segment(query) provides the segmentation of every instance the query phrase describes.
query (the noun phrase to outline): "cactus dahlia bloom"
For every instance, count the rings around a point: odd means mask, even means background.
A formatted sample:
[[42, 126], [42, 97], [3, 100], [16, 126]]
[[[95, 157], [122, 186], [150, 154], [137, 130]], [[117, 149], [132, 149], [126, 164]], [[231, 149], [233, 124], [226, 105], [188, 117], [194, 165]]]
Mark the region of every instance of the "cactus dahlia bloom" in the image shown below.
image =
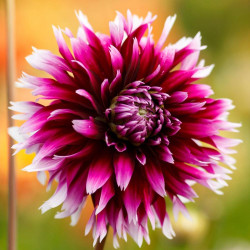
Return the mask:
[[[63, 30], [53, 27], [61, 56], [57, 56], [49, 51], [34, 49], [33, 54], [27, 57], [27, 61], [36, 69], [47, 72], [51, 77], [43, 78], [24, 74], [17, 84], [21, 87], [30, 88], [34, 96], [41, 96], [34, 102], [14, 102], [11, 109], [23, 113], [15, 116], [16, 119], [28, 120], [20, 127], [16, 129], [23, 139], [13, 147], [18, 151], [22, 149], [37, 153], [32, 163], [24, 169], [29, 172], [36, 171], [41, 182], [46, 183], [46, 170], [49, 175], [48, 188], [55, 179], [58, 185], [54, 195], [40, 207], [43, 213], [62, 204], [61, 211], [56, 214], [56, 218], [72, 217], [72, 226], [77, 222], [86, 200], [87, 196], [91, 196], [94, 208], [93, 212], [86, 227], [86, 235], [92, 228], [94, 243], [102, 241], [106, 235], [108, 225], [112, 226], [114, 247], [118, 247], [118, 237], [126, 240], [129, 233], [140, 247], [144, 239], [149, 244], [148, 218], [153, 228], [160, 227], [166, 237], [172, 238], [174, 234], [166, 209], [165, 196], [173, 202], [173, 213], [176, 218], [180, 212], [188, 216], [183, 199], [192, 201], [197, 196], [190, 184], [199, 183], [220, 194], [220, 188], [225, 186], [231, 172], [225, 165], [233, 169], [234, 159], [228, 155], [234, 152], [230, 147], [237, 145], [239, 140], [225, 138], [219, 134], [221, 130], [233, 131], [240, 125], [226, 121], [227, 111], [233, 108], [230, 100], [209, 98], [214, 93], [208, 85], [200, 84], [194, 82], [209, 75], [214, 66], [204, 66], [204, 61], [197, 63], [200, 51], [206, 47], [201, 45], [201, 37], [199, 33], [193, 38], [183, 38], [177, 42], [164, 47], [165, 41], [175, 20], [175, 16], [167, 18], [162, 34], [157, 42], [153, 40], [151, 23], [157, 18], [149, 13], [144, 19], [132, 14], [128, 11], [126, 18], [118, 12], [114, 21], [109, 23], [110, 35], [95, 33], [84, 15], [80, 11], [77, 16], [81, 24], [76, 37], [67, 29]], [[71, 42], [72, 53], [64, 40], [63, 32]], [[46, 106], [39, 103], [40, 99], [50, 100]]]

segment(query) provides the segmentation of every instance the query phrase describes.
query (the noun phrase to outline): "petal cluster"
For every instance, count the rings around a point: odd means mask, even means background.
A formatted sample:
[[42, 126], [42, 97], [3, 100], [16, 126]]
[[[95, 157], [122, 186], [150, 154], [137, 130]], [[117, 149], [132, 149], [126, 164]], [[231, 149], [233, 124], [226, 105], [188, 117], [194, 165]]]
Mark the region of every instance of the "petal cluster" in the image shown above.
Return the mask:
[[[210, 86], [194, 82], [209, 75], [214, 65], [204, 67], [204, 61], [198, 62], [199, 54], [205, 47], [201, 45], [201, 37], [199, 33], [193, 38], [183, 38], [175, 43], [163, 47], [175, 20], [175, 16], [167, 18], [160, 39], [155, 43], [152, 34], [152, 22], [157, 18], [150, 13], [142, 19], [128, 11], [127, 18], [118, 12], [114, 21], [109, 23], [110, 35], [95, 33], [87, 19], [81, 12], [76, 13], [81, 25], [75, 37], [69, 29], [53, 28], [58, 45], [60, 56], [54, 54], [49, 51], [35, 49], [32, 55], [28, 56], [27, 60], [32, 67], [46, 72], [48, 77], [31, 76], [25, 73], [17, 83], [19, 87], [32, 89], [32, 94], [39, 98], [34, 102], [20, 102], [12, 103], [12, 109], [20, 113], [13, 118], [27, 121], [20, 127], [10, 130], [12, 134], [16, 133], [23, 139], [14, 146], [17, 152], [22, 149], [36, 153], [32, 163], [24, 169], [29, 172], [36, 171], [42, 184], [46, 182], [46, 171], [49, 176], [47, 183], [49, 189], [54, 180], [58, 181], [58, 186], [53, 196], [39, 208], [44, 212], [62, 204], [61, 211], [54, 217], [61, 218], [71, 216], [71, 225], [76, 224], [88, 196], [92, 198], [94, 209], [86, 228], [86, 235], [92, 229], [95, 244], [106, 236], [108, 224], [112, 227], [114, 247], [119, 247], [118, 238], [127, 239], [127, 233], [141, 246], [143, 239], [150, 244], [148, 225], [148, 219], [153, 228], [160, 227], [166, 237], [171, 238], [175, 235], [166, 209], [165, 197], [173, 201], [173, 215], [177, 218], [179, 212], [188, 215], [182, 198], [192, 201], [197, 195], [191, 186], [192, 183], [198, 183], [220, 194], [220, 188], [225, 186], [235, 162], [229, 154], [236, 153], [230, 148], [238, 144], [240, 140], [226, 138], [221, 135], [221, 131], [234, 131], [241, 125], [227, 122], [228, 111], [234, 107], [229, 99], [214, 99], [210, 97], [213, 93]], [[65, 35], [72, 45], [70, 50], [65, 40]], [[41, 104], [40, 99], [47, 99], [47, 105]]]

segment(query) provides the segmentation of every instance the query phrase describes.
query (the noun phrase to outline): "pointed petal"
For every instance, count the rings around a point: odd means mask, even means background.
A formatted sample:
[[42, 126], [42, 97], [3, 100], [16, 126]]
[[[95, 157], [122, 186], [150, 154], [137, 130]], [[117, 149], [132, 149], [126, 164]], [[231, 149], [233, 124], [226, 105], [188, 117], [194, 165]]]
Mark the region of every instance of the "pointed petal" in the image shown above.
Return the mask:
[[179, 212], [183, 212], [182, 213], [187, 219], [191, 219], [191, 218], [185, 206], [177, 196], [174, 196], [173, 199], [173, 212], [175, 220], [177, 221]]
[[90, 120], [74, 120], [72, 121], [74, 130], [84, 136], [88, 138], [95, 139], [99, 139], [103, 138], [104, 134], [102, 133], [104, 132], [102, 127], [93, 119], [88, 119]]
[[60, 185], [59, 185], [53, 196], [42, 205], [39, 209], [41, 209], [42, 213], [44, 213], [49, 210], [49, 209], [54, 208], [60, 205], [66, 199], [67, 193], [67, 184], [65, 183]]
[[156, 147], [156, 151], [160, 159], [166, 162], [170, 163], [174, 163], [173, 155], [168, 147], [169, 146], [164, 145], [160, 145]]
[[161, 170], [161, 166], [156, 166], [152, 161], [148, 161], [146, 165], [144, 166], [147, 178], [153, 190], [161, 196], [165, 196], [166, 194], [165, 187], [165, 183], [163, 174]]
[[162, 33], [160, 38], [156, 46], [156, 48], [160, 50], [165, 42], [174, 23], [176, 19], [176, 15], [172, 16], [170, 16], [166, 19]]
[[59, 51], [64, 58], [69, 62], [74, 59], [73, 58], [73, 57], [63, 37], [62, 32], [60, 28], [57, 29], [55, 26], [51, 26], [53, 27], [54, 34], [56, 38], [59, 49]]
[[116, 178], [117, 184], [121, 189], [121, 190], [126, 189], [129, 183], [133, 173], [134, 168], [134, 164], [135, 164], [133, 156], [127, 151], [123, 151], [125, 152], [117, 153], [114, 156], [114, 165]]
[[94, 193], [97, 189], [101, 188], [107, 181], [110, 177], [112, 173], [112, 155], [108, 152], [104, 152], [102, 155], [93, 160], [90, 166], [86, 185], [86, 191], [89, 195], [90, 194]]
[[101, 196], [99, 202], [99, 204], [96, 210], [96, 214], [100, 213], [106, 206], [109, 201], [114, 195], [115, 193], [113, 185], [111, 181], [107, 181], [103, 187], [102, 186]]
[[128, 221], [129, 223], [133, 221], [135, 224], [138, 219], [137, 216], [137, 210], [141, 202], [141, 197], [139, 193], [140, 188], [136, 182], [136, 180], [132, 180], [134, 181], [130, 183], [124, 192], [124, 196], [123, 199], [124, 203], [128, 216]]

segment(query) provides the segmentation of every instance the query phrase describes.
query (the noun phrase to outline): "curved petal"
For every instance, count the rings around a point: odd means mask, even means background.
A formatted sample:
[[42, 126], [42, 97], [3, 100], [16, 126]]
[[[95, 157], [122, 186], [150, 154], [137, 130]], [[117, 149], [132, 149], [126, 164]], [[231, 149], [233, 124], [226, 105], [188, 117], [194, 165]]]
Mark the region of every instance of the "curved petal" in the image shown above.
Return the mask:
[[96, 190], [100, 188], [105, 184], [112, 174], [112, 156], [110, 153], [106, 152], [99, 157], [93, 160], [89, 168], [88, 179], [87, 177], [86, 187], [86, 191], [89, 195], [90, 194], [94, 193]]
[[163, 174], [161, 170], [161, 166], [160, 165], [156, 166], [152, 161], [148, 161], [144, 166], [146, 175], [148, 180], [150, 184], [152, 189], [161, 196], [165, 196], [166, 194], [165, 187], [165, 183]]
[[114, 154], [114, 166], [116, 178], [117, 185], [121, 188], [121, 190], [126, 189], [129, 183], [133, 173], [135, 163], [134, 160], [133, 156], [128, 152], [126, 151], [123, 152]]
[[80, 134], [88, 138], [93, 139], [100, 139], [104, 137], [104, 134], [103, 127], [93, 119], [84, 120], [74, 120], [72, 121], [74, 130]]
[[115, 195], [115, 191], [113, 186], [112, 181], [107, 181], [102, 188], [101, 193], [101, 194], [98, 206], [96, 210], [96, 214], [100, 213], [106, 206], [110, 199]]

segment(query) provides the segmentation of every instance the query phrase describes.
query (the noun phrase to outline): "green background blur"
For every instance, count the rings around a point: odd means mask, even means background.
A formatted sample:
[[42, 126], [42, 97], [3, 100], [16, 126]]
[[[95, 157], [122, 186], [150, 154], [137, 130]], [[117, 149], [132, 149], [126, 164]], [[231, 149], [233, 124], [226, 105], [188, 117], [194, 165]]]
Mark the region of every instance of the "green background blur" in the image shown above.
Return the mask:
[[[172, 240], [165, 239], [160, 230], [152, 231], [150, 228], [151, 245], [143, 244], [142, 249], [183, 249], [187, 250], [191, 249], [204, 250], [208, 249], [221, 250], [245, 250], [250, 249], [250, 175], [249, 158], [250, 140], [249, 136], [250, 118], [250, 0], [223, 0], [219, 1], [189, 0], [63, 0], [16, 0], [16, 41], [17, 71], [16, 78], [20, 77], [22, 71], [32, 74], [37, 74], [26, 62], [24, 58], [31, 53], [31, 46], [43, 49], [48, 49], [57, 54], [56, 44], [51, 27], [52, 23], [63, 28], [68, 27], [76, 34], [78, 23], [73, 10], [81, 10], [88, 16], [89, 20], [96, 31], [108, 33], [108, 21], [114, 19], [116, 9], [125, 14], [128, 8], [135, 14], [143, 16], [149, 11], [158, 15], [153, 31], [155, 39], [159, 38], [165, 19], [169, 15], [177, 14], [177, 20], [167, 42], [174, 42], [183, 36], [193, 36], [200, 30], [203, 37], [202, 43], [208, 45], [208, 49], [201, 53], [201, 58], [205, 58], [208, 65], [215, 63], [215, 68], [210, 76], [201, 82], [212, 85], [216, 98], [224, 97], [232, 99], [237, 108], [231, 112], [230, 120], [234, 122], [242, 122], [243, 126], [238, 134], [229, 135], [243, 139], [244, 143], [237, 147], [237, 169], [233, 174], [229, 186], [223, 189], [225, 195], [219, 196], [197, 185], [195, 189], [200, 196], [194, 204], [186, 204], [193, 219], [189, 221], [180, 216], [176, 223], [171, 216], [177, 236]], [[55, 220], [53, 217], [58, 208], [41, 215], [37, 208], [52, 195], [53, 190], [46, 194], [45, 188], [38, 183], [35, 174], [21, 172], [22, 168], [30, 163], [33, 158], [21, 152], [17, 157], [18, 219], [18, 250], [53, 250], [92, 249], [92, 239], [91, 235], [84, 237], [84, 228], [92, 209], [90, 201], [83, 212], [80, 221], [76, 227], [69, 227], [69, 219]], [[6, 83], [5, 71], [6, 67], [6, 42], [5, 9], [4, 0], [0, 0], [0, 146], [0, 249], [7, 249], [7, 158]], [[31, 99], [29, 91], [17, 89], [14, 96], [16, 101]], [[130, 237], [127, 243], [120, 239], [121, 249], [139, 249]], [[112, 249], [112, 236], [110, 231], [105, 249]]]

